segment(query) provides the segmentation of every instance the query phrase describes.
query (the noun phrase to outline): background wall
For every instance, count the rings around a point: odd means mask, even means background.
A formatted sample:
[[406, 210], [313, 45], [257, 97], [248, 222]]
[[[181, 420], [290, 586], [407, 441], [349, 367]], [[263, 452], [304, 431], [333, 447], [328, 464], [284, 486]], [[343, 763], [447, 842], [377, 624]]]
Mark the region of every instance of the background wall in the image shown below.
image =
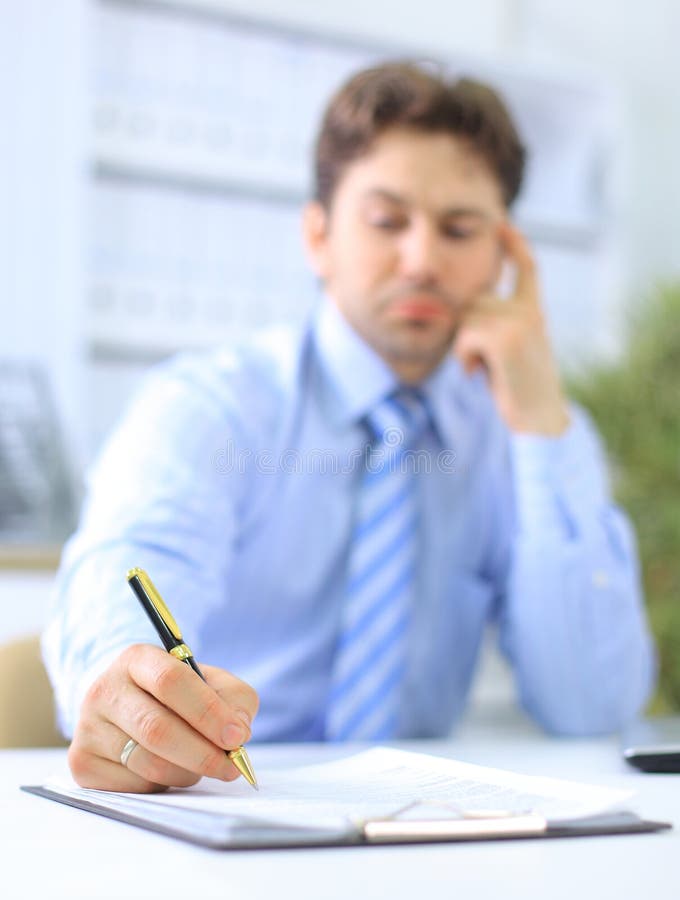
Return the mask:
[[628, 284], [632, 295], [655, 279], [680, 274], [680, 230], [676, 224], [680, 201], [680, 178], [675, 177], [677, 148], [680, 144], [680, 56], [677, 52], [677, 36], [680, 32], [680, 6], [673, 0], [651, 0], [645, 3], [622, 3], [617, 0], [570, 0], [478, 0], [473, 4], [459, 0], [421, 0], [417, 4], [403, 0], [367, 3], [357, 0], [319, 4], [309, 0], [286, 0], [285, 5], [273, 0], [201, 0], [207, 8], [225, 8], [254, 16], [367, 37], [392, 40], [408, 48], [429, 50], [449, 57], [460, 54], [532, 65], [538, 70], [576, 71], [610, 83], [619, 93], [621, 126], [621, 209]]
[[677, 219], [680, 208], [680, 180], [676, 176], [676, 152], [680, 138], [680, 57], [677, 52], [676, 37], [680, 30], [680, 6], [672, 0], [654, 0], [648, 3], [618, 3], [613, 0], [599, 0], [595, 3], [578, 0], [566, 5], [554, 0], [527, 0], [522, 17], [521, 37], [516, 50], [539, 63], [548, 60], [564, 61], [603, 73], [619, 88], [624, 129], [621, 142], [622, 228], [631, 294], [645, 289], [651, 281], [676, 276], [680, 273], [680, 241]]

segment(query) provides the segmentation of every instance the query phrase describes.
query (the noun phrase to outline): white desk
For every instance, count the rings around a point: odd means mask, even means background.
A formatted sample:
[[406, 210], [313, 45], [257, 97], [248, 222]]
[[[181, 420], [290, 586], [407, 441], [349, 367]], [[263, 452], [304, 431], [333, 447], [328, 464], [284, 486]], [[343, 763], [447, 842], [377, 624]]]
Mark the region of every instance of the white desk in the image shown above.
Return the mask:
[[[430, 900], [456, 898], [480, 900], [589, 900], [593, 898], [676, 900], [680, 894], [680, 776], [640, 775], [619, 760], [616, 739], [558, 740], [545, 738], [524, 721], [504, 711], [488, 711], [465, 724], [456, 738], [446, 742], [406, 744], [408, 748], [429, 751], [470, 762], [633, 789], [638, 793], [631, 807], [646, 817], [673, 822], [677, 828], [666, 833], [553, 840], [535, 840], [472, 844], [233, 852], [206, 850], [19, 792], [20, 783], [37, 783], [66, 766], [64, 751], [0, 751], [0, 852], [3, 894], [12, 900], [66, 898], [131, 900], [182, 897], [193, 900], [360, 900]], [[257, 768], [290, 760], [291, 746], [257, 746], [250, 753]], [[305, 745], [299, 752], [308, 760], [337, 749]]]

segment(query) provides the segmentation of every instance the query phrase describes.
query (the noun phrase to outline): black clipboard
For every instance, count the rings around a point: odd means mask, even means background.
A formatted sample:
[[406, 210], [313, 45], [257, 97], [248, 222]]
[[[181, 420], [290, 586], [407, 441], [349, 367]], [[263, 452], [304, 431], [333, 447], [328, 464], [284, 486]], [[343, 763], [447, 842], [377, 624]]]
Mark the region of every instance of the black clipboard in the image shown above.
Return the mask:
[[23, 791], [99, 815], [208, 848], [224, 850], [365, 846], [403, 845], [429, 843], [536, 839], [647, 833], [672, 829], [671, 823], [645, 820], [630, 811], [621, 811], [551, 824], [539, 815], [530, 814], [488, 818], [404, 819], [398, 816], [354, 822], [349, 820], [335, 826], [303, 827], [182, 807], [182, 823], [167, 824], [167, 806], [145, 802], [141, 799], [127, 801], [125, 810], [108, 807], [92, 799], [73, 796], [43, 785], [21, 786]]

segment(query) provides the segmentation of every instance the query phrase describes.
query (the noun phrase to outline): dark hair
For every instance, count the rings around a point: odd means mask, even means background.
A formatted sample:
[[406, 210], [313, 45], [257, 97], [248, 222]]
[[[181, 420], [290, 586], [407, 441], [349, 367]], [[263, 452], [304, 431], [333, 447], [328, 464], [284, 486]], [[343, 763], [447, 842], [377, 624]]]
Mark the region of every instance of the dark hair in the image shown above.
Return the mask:
[[392, 62], [361, 71], [349, 79], [331, 99], [324, 114], [315, 147], [315, 198], [328, 209], [342, 174], [350, 163], [368, 153], [377, 137], [387, 129], [399, 127], [434, 133], [443, 132], [466, 141], [474, 152], [482, 158], [499, 181], [506, 205], [510, 206], [519, 192], [526, 158], [526, 152], [509, 112], [499, 95], [486, 84], [466, 78], [448, 81], [444, 76], [408, 62]]

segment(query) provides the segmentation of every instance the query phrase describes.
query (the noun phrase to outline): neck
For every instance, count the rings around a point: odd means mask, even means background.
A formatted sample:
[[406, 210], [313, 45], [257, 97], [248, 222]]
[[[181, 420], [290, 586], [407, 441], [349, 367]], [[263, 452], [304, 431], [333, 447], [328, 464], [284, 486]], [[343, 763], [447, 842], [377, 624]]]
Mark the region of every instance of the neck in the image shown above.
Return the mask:
[[411, 386], [417, 386], [426, 380], [439, 366], [447, 354], [441, 353], [427, 359], [411, 359], [407, 357], [393, 356], [377, 352], [395, 374], [401, 383]]

